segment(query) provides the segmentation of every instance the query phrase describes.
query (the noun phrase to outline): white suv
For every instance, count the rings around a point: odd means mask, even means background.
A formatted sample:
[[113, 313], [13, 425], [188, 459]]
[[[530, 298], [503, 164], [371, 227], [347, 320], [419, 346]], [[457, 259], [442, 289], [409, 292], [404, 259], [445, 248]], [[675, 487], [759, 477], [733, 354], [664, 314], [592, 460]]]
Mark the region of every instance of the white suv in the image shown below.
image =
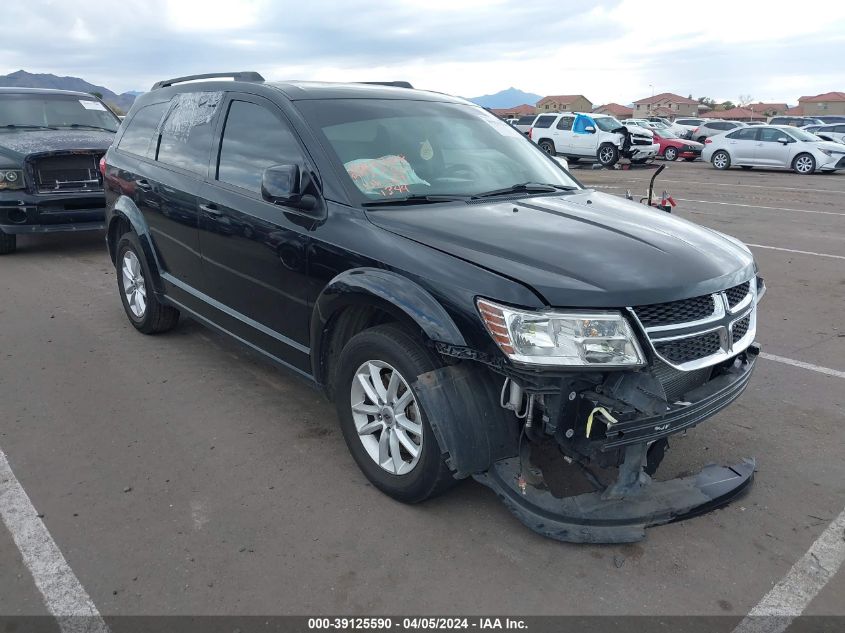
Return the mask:
[[[659, 151], [659, 145], [654, 142], [652, 131], [638, 126], [624, 126], [613, 116], [581, 113], [563, 113], [538, 116], [529, 132], [529, 137], [550, 155], [564, 155], [571, 163], [583, 158], [596, 160], [606, 167], [611, 167], [617, 163], [620, 158], [628, 158], [633, 163], [643, 163], [655, 157]], [[628, 140], [624, 131], [626, 127], [629, 135]]]

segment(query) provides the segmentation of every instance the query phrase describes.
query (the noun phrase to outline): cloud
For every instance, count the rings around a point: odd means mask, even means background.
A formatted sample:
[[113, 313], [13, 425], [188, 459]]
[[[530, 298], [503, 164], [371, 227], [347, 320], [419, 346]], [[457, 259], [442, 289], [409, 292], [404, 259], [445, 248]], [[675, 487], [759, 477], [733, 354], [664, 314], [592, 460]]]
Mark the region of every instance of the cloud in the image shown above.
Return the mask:
[[467, 96], [494, 92], [511, 85], [540, 94], [583, 93], [595, 102], [630, 102], [655, 90], [736, 99], [740, 92], [760, 98], [795, 102], [801, 94], [845, 89], [835, 53], [845, 42], [845, 3], [819, 0], [813, 6], [820, 20], [792, 20], [780, 12], [723, 0], [713, 0], [704, 8], [677, 2], [660, 14], [645, 10], [638, 0], [609, 0], [586, 4], [556, 0], [426, 0], [273, 1], [269, 0], [125, 0], [108, 12], [97, 4], [40, 0], [5, 0], [4, 22], [16, 25], [0, 41], [0, 73], [23, 69], [79, 76], [118, 91], [148, 87], [162, 77], [223, 70], [257, 70], [270, 79], [370, 80], [406, 79], [421, 87]]

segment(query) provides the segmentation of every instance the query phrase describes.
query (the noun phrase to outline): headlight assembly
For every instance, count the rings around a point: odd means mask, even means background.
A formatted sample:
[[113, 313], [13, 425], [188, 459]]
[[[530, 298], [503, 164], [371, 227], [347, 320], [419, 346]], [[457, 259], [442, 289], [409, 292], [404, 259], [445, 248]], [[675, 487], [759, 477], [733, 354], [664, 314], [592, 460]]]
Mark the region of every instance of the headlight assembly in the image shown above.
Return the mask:
[[605, 367], [627, 367], [645, 365], [645, 357], [627, 320], [617, 311], [600, 311], [542, 312], [518, 309], [497, 304], [483, 299], [477, 299], [477, 307], [488, 331], [499, 347], [512, 361], [525, 364], [552, 366]]
[[820, 152], [829, 157], [833, 155], [833, 152], [830, 150], [822, 148], [818, 148]]
[[24, 189], [24, 179], [22, 170], [18, 170], [0, 169], [0, 190], [7, 189]]

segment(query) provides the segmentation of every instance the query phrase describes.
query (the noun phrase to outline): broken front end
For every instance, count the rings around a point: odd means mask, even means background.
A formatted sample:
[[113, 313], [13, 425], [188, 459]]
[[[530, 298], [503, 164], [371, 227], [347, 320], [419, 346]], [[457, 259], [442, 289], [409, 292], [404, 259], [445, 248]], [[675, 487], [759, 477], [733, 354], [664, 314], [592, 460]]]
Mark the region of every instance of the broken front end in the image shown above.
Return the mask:
[[[632, 307], [623, 312], [533, 313], [479, 300], [479, 310], [491, 335], [514, 363], [487, 363], [493, 371], [472, 371], [474, 363], [460, 362], [419, 377], [417, 388], [432, 419], [432, 426], [457, 476], [471, 475], [495, 491], [511, 511], [530, 528], [546, 536], [569, 542], [616, 543], [640, 540], [646, 527], [693, 516], [727, 503], [743, 492], [752, 481], [755, 465], [752, 458], [730, 466], [711, 465], [694, 475], [664, 481], [652, 480], [668, 448], [668, 438], [701, 423], [736, 400], [747, 387], [760, 348], [756, 345], [756, 305], [764, 290], [762, 279], [756, 278], [720, 292], [668, 303]], [[581, 367], [564, 369], [549, 362], [547, 371], [536, 370], [537, 359], [547, 349], [582, 360]], [[468, 421], [458, 428], [437, 423], [438, 418]], [[440, 353], [460, 358], [461, 350], [443, 348]]]

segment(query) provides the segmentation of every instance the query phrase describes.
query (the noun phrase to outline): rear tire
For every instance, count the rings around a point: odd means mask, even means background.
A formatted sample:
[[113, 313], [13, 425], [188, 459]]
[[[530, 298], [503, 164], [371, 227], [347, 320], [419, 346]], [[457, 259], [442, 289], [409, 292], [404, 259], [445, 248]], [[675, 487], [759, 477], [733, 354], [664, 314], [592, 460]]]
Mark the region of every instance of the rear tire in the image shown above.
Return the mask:
[[145, 334], [153, 334], [165, 332], [174, 328], [178, 323], [179, 311], [172, 307], [161, 303], [155, 294], [152, 284], [152, 277], [147, 260], [136, 236], [132, 233], [125, 233], [118, 243], [116, 261], [116, 272], [120, 297], [129, 320], [136, 329]]
[[697, 159], [693, 157], [690, 157], [682, 159], [687, 162], [693, 162]]
[[581, 157], [567, 157], [567, 162], [571, 164], [574, 164], [579, 162], [580, 158]]
[[664, 159], [667, 161], [673, 161], [677, 160], [678, 156], [678, 150], [673, 147], [667, 147], [664, 152]]
[[729, 169], [731, 165], [731, 160], [729, 154], [723, 150], [719, 150], [714, 153], [711, 159], [712, 164], [716, 169], [725, 170]]
[[795, 157], [792, 164], [792, 167], [795, 172], [802, 175], [806, 175], [814, 173], [816, 168], [816, 162], [813, 156], [806, 153], [802, 153]]
[[539, 147], [546, 153], [551, 156], [555, 156], [556, 154], [554, 143], [552, 141], [543, 139], [538, 143]]
[[[363, 331], [350, 339], [340, 354], [333, 390], [340, 426], [349, 450], [362, 472], [373, 485], [390, 497], [406, 503], [417, 503], [438, 495], [457, 483], [442, 456], [442, 451], [430, 426], [421, 402], [412, 389], [417, 377], [440, 366], [440, 361], [421, 341], [400, 325], [384, 324]], [[396, 374], [398, 386], [391, 391], [392, 377]], [[362, 378], [369, 387], [362, 387]]]
[[599, 148], [597, 152], [597, 158], [599, 163], [606, 168], [611, 168], [619, 161], [619, 151], [617, 147], [611, 143], [604, 143]]
[[16, 234], [7, 234], [0, 230], [0, 255], [9, 254], [13, 254], [16, 250]]
[[752, 166], [746, 166], [744, 165], [740, 167], [745, 170], [751, 170], [752, 168]]

